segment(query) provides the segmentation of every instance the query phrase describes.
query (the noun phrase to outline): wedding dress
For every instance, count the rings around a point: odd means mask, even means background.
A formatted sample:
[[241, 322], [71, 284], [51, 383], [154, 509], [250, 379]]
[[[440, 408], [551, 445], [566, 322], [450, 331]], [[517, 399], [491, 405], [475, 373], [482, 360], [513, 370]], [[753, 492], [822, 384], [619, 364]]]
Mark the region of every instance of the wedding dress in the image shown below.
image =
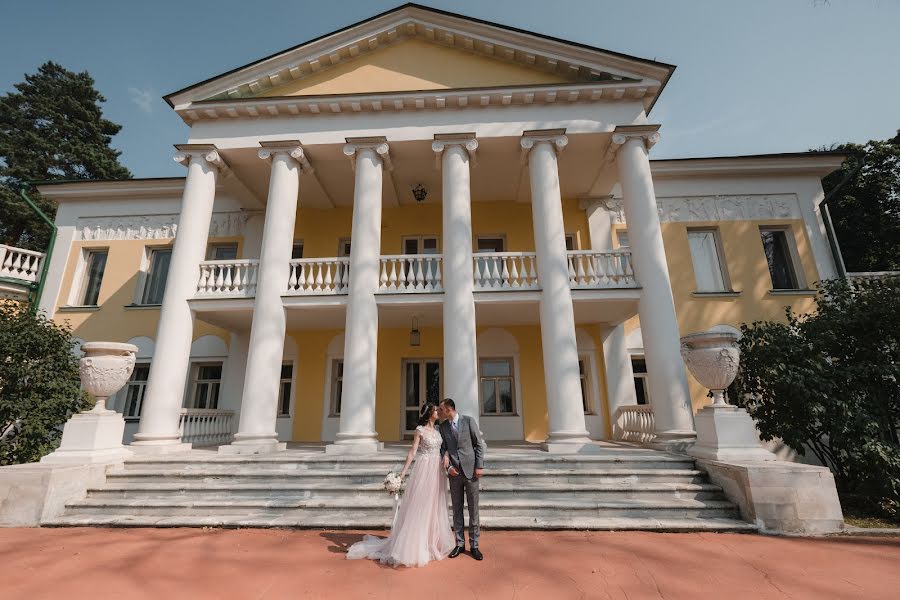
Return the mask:
[[390, 534], [386, 539], [369, 535], [349, 548], [347, 559], [369, 558], [395, 566], [423, 566], [430, 561], [444, 559], [455, 546], [455, 540], [450, 528], [448, 506], [449, 496], [447, 482], [440, 455], [441, 437], [437, 430], [419, 426], [420, 441], [414, 463]]

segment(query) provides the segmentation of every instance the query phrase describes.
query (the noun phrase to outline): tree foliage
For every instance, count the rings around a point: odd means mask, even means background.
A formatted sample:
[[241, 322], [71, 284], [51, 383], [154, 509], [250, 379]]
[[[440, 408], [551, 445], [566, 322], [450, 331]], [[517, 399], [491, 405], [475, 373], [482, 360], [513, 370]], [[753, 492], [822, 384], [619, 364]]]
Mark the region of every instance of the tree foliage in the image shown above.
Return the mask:
[[42, 314], [32, 315], [23, 304], [4, 300], [0, 305], [0, 465], [16, 464], [36, 461], [57, 447], [61, 438], [61, 427], [72, 413], [90, 407], [91, 403], [80, 387], [78, 360], [73, 353], [74, 340], [68, 327], [49, 320]]
[[[122, 179], [131, 177], [130, 172], [119, 163], [119, 152], [110, 146], [112, 138], [121, 129], [119, 125], [102, 117], [101, 104], [106, 100], [95, 88], [93, 79], [87, 72], [73, 73], [52, 61], [40, 66], [36, 74], [25, 75], [25, 81], [14, 85], [16, 90], [0, 97], [0, 242], [44, 251], [49, 237], [48, 229], [19, 197], [19, 192], [28, 181], [71, 179]], [[53, 218], [56, 208], [51, 201], [32, 191], [30, 196], [47, 215]]]
[[742, 327], [740, 372], [735, 382], [734, 398], [748, 409], [764, 440], [779, 438], [803, 456], [809, 450], [834, 473], [839, 492], [869, 497], [895, 512], [900, 504], [900, 446], [897, 439], [900, 428], [900, 313], [897, 302], [900, 292], [900, 278], [861, 281], [831, 280], [820, 285], [816, 299], [817, 309], [812, 315], [798, 315], [787, 309], [787, 322], [756, 322]]
[[883, 141], [871, 141], [866, 144], [843, 144], [832, 149], [847, 152], [848, 156], [841, 169], [825, 178], [823, 184], [826, 194], [839, 185], [850, 175], [852, 176], [827, 203], [846, 266], [849, 271], [877, 271], [900, 270], [900, 130], [893, 138]]

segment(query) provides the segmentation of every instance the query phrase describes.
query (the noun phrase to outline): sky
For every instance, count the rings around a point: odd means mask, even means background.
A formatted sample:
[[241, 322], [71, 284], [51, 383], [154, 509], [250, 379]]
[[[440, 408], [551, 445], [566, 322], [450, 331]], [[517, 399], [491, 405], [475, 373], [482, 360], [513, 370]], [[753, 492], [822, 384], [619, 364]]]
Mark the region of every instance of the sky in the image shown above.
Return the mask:
[[[801, 151], [847, 141], [860, 143], [892, 136], [900, 126], [900, 0], [537, 0], [422, 0], [422, 4], [560, 38], [673, 64], [678, 67], [649, 118], [662, 126], [662, 140], [653, 148], [652, 157], [663, 158]], [[74, 71], [89, 70], [105, 98], [104, 116], [124, 126], [112, 142], [135, 177], [181, 176], [184, 170], [172, 160], [173, 144], [186, 142], [189, 129], [160, 97], [171, 92], [393, 8], [403, 2], [384, 0], [282, 0], [278, 2], [215, 0], [210, 2], [110, 0], [6, 0], [2, 9], [6, 25], [0, 40], [0, 93], [6, 93], [48, 59]]]

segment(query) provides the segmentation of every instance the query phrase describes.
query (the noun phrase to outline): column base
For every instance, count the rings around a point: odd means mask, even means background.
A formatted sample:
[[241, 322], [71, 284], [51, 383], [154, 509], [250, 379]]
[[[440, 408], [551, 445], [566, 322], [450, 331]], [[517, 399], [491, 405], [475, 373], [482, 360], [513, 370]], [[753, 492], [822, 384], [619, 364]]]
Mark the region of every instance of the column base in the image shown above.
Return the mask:
[[594, 451], [598, 448], [589, 437], [588, 431], [563, 431], [551, 432], [548, 439], [541, 446], [542, 450], [549, 453], [570, 454], [581, 453]]
[[275, 440], [258, 440], [236, 441], [229, 445], [223, 445], [218, 448], [219, 455], [259, 455], [270, 454], [286, 450], [286, 443]]
[[127, 447], [136, 455], [167, 455], [188, 452], [192, 450], [192, 443], [188, 443], [177, 441], [172, 442], [161, 443], [145, 442], [133, 442]]
[[762, 447], [753, 421], [746, 410], [730, 405], [724, 406], [708, 406], [698, 411], [695, 417], [695, 423], [697, 430], [697, 442], [686, 452], [693, 457], [707, 460], [726, 461], [772, 461], [777, 460], [776, 456]]
[[649, 448], [662, 451], [680, 453], [684, 453], [695, 444], [697, 436], [696, 432], [691, 430], [669, 430], [667, 431], [655, 432], [654, 438], [645, 444]]
[[121, 414], [115, 411], [106, 410], [75, 413], [65, 424], [60, 447], [55, 451], [41, 458], [41, 463], [86, 464], [112, 463], [121, 462], [133, 455], [122, 443], [125, 422]]
[[384, 450], [384, 444], [376, 440], [355, 440], [353, 441], [340, 441], [330, 444], [325, 447], [325, 453], [328, 455], [353, 455], [376, 454]]

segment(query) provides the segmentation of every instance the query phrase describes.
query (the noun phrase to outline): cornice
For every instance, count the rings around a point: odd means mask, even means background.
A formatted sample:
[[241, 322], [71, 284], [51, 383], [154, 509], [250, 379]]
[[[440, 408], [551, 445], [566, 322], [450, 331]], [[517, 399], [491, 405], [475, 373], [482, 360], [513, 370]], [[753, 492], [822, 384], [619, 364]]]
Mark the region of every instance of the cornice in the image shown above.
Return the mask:
[[103, 181], [89, 180], [60, 183], [50, 183], [38, 185], [37, 189], [43, 196], [57, 200], [94, 200], [109, 197], [133, 197], [166, 196], [177, 197], [183, 193], [185, 181], [184, 177], [177, 178], [107, 180]]
[[651, 172], [654, 178], [674, 178], [699, 176], [784, 175], [809, 175], [823, 177], [840, 168], [847, 155], [839, 153], [814, 153], [786, 153], [782, 154], [678, 159], [655, 159], [650, 161]]

